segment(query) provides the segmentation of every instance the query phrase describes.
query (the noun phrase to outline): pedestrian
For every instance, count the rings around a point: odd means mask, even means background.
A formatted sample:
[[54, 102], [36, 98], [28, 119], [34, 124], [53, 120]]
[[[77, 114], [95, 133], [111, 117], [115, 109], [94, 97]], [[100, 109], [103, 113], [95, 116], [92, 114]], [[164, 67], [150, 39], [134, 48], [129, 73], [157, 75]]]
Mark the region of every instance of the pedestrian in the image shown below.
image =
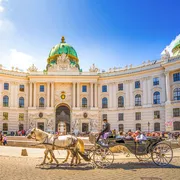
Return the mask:
[[0, 132], [0, 145], [2, 145], [3, 135], [2, 137], [2, 132]]
[[7, 138], [5, 134], [2, 139], [3, 145], [6, 145], [7, 143]]

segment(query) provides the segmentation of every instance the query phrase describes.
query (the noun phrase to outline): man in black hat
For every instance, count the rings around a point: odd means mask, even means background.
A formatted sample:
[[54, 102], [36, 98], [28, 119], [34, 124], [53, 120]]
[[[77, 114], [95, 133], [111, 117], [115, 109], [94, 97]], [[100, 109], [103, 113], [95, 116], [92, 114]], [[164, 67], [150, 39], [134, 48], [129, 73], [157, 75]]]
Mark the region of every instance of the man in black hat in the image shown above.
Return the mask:
[[97, 143], [98, 142], [101, 135], [102, 135], [103, 139], [106, 140], [110, 132], [110, 125], [107, 120], [108, 119], [103, 119], [103, 128], [101, 132], [100, 131], [99, 135], [97, 139]]

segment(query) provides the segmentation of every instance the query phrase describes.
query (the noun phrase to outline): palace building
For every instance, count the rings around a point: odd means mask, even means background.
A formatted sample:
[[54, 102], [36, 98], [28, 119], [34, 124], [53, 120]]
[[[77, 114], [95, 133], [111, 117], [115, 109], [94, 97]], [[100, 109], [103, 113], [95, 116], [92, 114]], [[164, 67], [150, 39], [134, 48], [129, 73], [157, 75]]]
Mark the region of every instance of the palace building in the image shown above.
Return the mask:
[[111, 129], [115, 129], [118, 131], [127, 131], [130, 129], [133, 131], [139, 129], [143, 131], [180, 131], [180, 41], [177, 41], [172, 51], [172, 56], [167, 50], [159, 60], [143, 62], [140, 66], [127, 66], [123, 68], [111, 68], [107, 71], [100, 72], [93, 63], [88, 72], [84, 72], [81, 70], [77, 53], [73, 47], [66, 43], [63, 36], [60, 43], [54, 46], [51, 50], [47, 59], [47, 63], [46, 70], [40, 72], [33, 64], [25, 73], [13, 67], [12, 70], [7, 70], [0, 64], [0, 131], [7, 133], [24, 129], [26, 130], [33, 127], [37, 127], [48, 132], [55, 132], [59, 131], [63, 133], [68, 133], [74, 130], [81, 132], [97, 131], [101, 129], [103, 119], [106, 117], [111, 125]]

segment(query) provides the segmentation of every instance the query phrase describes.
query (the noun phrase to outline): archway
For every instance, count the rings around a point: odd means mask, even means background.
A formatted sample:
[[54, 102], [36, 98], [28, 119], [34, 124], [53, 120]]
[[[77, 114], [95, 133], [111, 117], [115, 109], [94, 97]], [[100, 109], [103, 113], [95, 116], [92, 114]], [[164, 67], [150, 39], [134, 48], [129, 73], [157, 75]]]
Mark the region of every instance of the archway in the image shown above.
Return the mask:
[[69, 133], [71, 131], [70, 122], [70, 111], [69, 107], [64, 104], [61, 105], [56, 108], [56, 122], [55, 127], [56, 132], [61, 132], [59, 133], [65, 134]]

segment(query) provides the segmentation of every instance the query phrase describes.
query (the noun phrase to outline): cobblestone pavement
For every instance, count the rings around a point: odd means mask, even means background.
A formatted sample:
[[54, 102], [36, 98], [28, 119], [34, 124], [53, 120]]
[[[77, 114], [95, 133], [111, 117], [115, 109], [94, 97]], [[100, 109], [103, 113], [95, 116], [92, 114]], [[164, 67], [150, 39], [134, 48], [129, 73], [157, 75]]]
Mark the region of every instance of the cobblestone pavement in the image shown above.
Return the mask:
[[0, 156], [0, 180], [4, 179], [9, 180], [68, 180], [66, 179], [73, 180], [96, 180], [94, 179], [101, 180], [119, 180], [123, 179], [128, 180], [180, 180], [180, 157], [174, 158], [170, 165], [164, 168], [159, 167], [150, 162], [139, 163], [136, 159], [127, 159], [119, 160], [115, 161], [111, 167], [107, 169], [93, 169], [91, 165], [87, 163], [83, 162], [80, 166], [70, 167], [69, 164], [62, 164], [58, 167], [55, 166], [55, 164], [50, 165], [38, 166], [35, 165], [42, 163], [42, 158], [17, 157], [6, 157]]

